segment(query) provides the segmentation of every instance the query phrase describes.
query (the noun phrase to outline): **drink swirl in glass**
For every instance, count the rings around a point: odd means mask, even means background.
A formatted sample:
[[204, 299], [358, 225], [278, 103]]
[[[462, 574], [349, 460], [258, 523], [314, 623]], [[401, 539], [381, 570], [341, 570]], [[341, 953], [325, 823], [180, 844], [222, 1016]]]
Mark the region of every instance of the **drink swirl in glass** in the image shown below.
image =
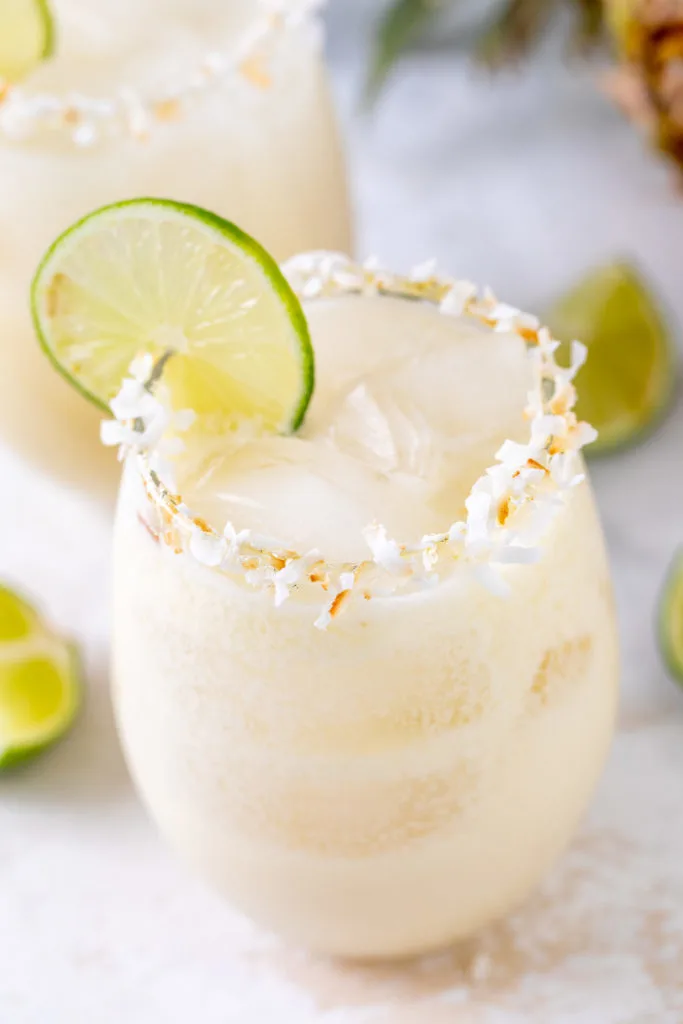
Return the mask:
[[532, 319], [426, 267], [402, 278], [320, 254], [295, 260], [285, 269], [303, 302], [316, 357], [316, 386], [303, 428], [293, 437], [242, 433], [209, 441], [189, 435], [167, 488], [145, 452], [128, 455], [120, 495], [115, 537], [114, 700], [126, 757], [143, 799], [167, 840], [210, 882], [253, 919], [298, 943], [329, 953], [369, 958], [418, 954], [466, 936], [519, 905], [570, 840], [602, 769], [613, 726], [618, 668], [612, 594], [602, 535], [579, 450], [591, 431], [572, 416], [573, 378], [584, 354], [576, 345], [573, 369], [557, 367], [553, 339]]
[[320, 32], [312, 1], [296, 0], [279, 4], [246, 0], [217, 3], [213, 0], [51, 0], [55, 25], [53, 54], [18, 85], [0, 82], [0, 346], [0, 431], [9, 442], [46, 470], [97, 495], [113, 493], [117, 477], [115, 462], [97, 443], [97, 416], [49, 369], [36, 346], [25, 296], [35, 264], [46, 245], [72, 222], [103, 203], [145, 194], [203, 204], [246, 226], [281, 259], [305, 248], [349, 248], [349, 217], [343, 157], [321, 57]]

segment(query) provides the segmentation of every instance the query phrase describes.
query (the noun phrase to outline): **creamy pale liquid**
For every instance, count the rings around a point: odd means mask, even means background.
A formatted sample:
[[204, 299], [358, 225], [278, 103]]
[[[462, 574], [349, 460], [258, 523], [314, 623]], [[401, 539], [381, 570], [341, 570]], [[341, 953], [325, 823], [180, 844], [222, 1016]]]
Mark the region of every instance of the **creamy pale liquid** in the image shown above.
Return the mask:
[[[254, 919], [299, 943], [339, 955], [378, 957], [422, 952], [466, 935], [519, 904], [568, 841], [594, 787], [609, 743], [615, 706], [617, 659], [611, 592], [600, 530], [587, 483], [575, 490], [547, 536], [540, 564], [505, 569], [513, 594], [508, 600], [491, 595], [462, 568], [427, 591], [351, 602], [325, 633], [314, 628], [319, 599], [296, 593], [277, 610], [269, 593], [252, 590], [154, 542], [138, 518], [147, 509], [134, 462], [126, 470], [119, 506], [115, 556], [114, 695], [124, 748], [143, 799], [169, 841], [214, 885]], [[526, 436], [521, 414], [529, 381], [520, 341], [482, 331], [400, 299], [323, 300], [307, 307], [317, 361], [318, 385], [304, 429], [297, 437], [226, 442], [224, 453], [189, 450], [178, 469], [183, 497], [220, 527], [225, 519], [272, 534], [299, 548], [320, 547], [327, 558], [361, 558], [367, 553], [360, 532], [375, 516], [403, 541], [417, 540], [426, 530], [445, 528], [460, 515], [464, 497], [505, 436]]]
[[268, 437], [239, 444], [221, 439], [206, 451], [190, 450], [181, 471], [183, 495], [191, 507], [210, 522], [252, 528], [303, 552], [318, 547], [329, 560], [359, 560], [368, 554], [361, 530], [376, 519], [401, 540], [417, 541], [424, 533], [443, 529], [464, 513], [464, 501], [475, 479], [492, 463], [494, 453], [506, 436], [522, 440], [529, 431], [521, 414], [531, 383], [522, 340], [517, 337], [492, 333], [474, 323], [446, 318], [431, 307], [387, 298], [370, 313], [367, 301], [354, 297], [313, 303], [308, 310], [316, 356], [317, 384], [304, 426], [295, 437]]
[[[196, 97], [179, 119], [153, 125], [148, 140], [114, 138], [89, 149], [79, 149], [59, 135], [43, 135], [32, 141], [11, 141], [0, 132], [0, 335], [0, 429], [5, 439], [48, 470], [97, 494], [112, 493], [117, 475], [116, 459], [99, 445], [98, 414], [56, 374], [38, 348], [28, 313], [28, 288], [40, 257], [53, 240], [75, 220], [101, 205], [121, 199], [150, 195], [197, 203], [233, 220], [258, 238], [279, 260], [305, 248], [349, 249], [349, 218], [343, 160], [320, 54], [304, 27], [286, 35], [271, 66], [272, 87], [264, 89], [237, 77]], [[57, 26], [57, 56], [37, 70], [25, 84], [26, 92], [64, 95], [70, 92], [110, 98], [124, 85], [147, 95], [167, 94], [179, 80], [188, 78], [208, 53], [230, 53], [260, 9], [254, 0], [115, 0], [51, 0]]]

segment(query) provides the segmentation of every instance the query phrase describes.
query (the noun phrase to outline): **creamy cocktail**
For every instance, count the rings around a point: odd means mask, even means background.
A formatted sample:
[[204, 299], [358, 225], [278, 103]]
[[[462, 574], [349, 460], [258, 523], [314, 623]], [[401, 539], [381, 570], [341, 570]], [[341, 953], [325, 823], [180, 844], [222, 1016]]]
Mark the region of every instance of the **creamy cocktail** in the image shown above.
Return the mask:
[[320, 28], [311, 3], [195, 0], [50, 0], [54, 22], [54, 53], [22, 81], [10, 87], [0, 80], [0, 346], [3, 368], [0, 378], [0, 429], [6, 439], [46, 469], [95, 493], [113, 493], [117, 474], [115, 461], [99, 447], [97, 418], [49, 368], [38, 352], [25, 297], [36, 262], [51, 238], [99, 204], [142, 194], [166, 196], [209, 206], [254, 231], [280, 259], [309, 247], [349, 247], [349, 219], [343, 162], [321, 57]]
[[[152, 332], [159, 294], [144, 304], [145, 343], [112, 406], [116, 420], [104, 425], [103, 440], [121, 444], [126, 460], [116, 525], [113, 661], [114, 702], [125, 753], [141, 795], [164, 835], [209, 881], [254, 919], [300, 943], [335, 954], [378, 958], [420, 952], [465, 936], [519, 903], [570, 839], [602, 768], [613, 725], [618, 662], [611, 591], [601, 533], [579, 451], [594, 433], [574, 416], [574, 378], [586, 351], [576, 343], [567, 369], [555, 362], [556, 343], [536, 320], [428, 267], [404, 278], [325, 254], [297, 258], [284, 268], [304, 307], [255, 243], [199, 211], [140, 205], [95, 213], [89, 225], [64, 237], [40, 269], [33, 294], [44, 343], [67, 372], [96, 397], [105, 395], [135, 346], [135, 321], [104, 356], [91, 345], [113, 325], [89, 294], [151, 236], [204, 250], [192, 316], [183, 295]], [[174, 262], [154, 263], [162, 280], [174, 279]]]

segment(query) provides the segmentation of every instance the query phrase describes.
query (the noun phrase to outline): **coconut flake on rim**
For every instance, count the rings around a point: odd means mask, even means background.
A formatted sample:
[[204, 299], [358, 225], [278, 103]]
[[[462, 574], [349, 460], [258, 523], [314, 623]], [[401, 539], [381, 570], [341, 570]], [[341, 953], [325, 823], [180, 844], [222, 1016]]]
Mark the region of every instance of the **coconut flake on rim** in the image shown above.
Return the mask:
[[288, 31], [307, 27], [312, 46], [319, 47], [322, 43], [322, 27], [318, 15], [327, 0], [260, 0], [261, 13], [230, 52], [208, 52], [198, 65], [156, 95], [144, 96], [123, 83], [118, 89], [115, 98], [92, 97], [74, 90], [64, 95], [31, 92], [30, 88], [6, 82], [0, 77], [0, 136], [18, 144], [41, 135], [60, 133], [78, 148], [88, 149], [107, 139], [124, 136], [145, 142], [156, 125], [180, 119], [200, 96], [225, 84], [231, 79], [240, 79], [257, 89], [268, 89], [271, 85], [270, 68], [282, 40]]
[[559, 344], [537, 319], [497, 300], [489, 289], [479, 294], [473, 284], [438, 274], [432, 264], [421, 264], [406, 277], [383, 270], [373, 260], [360, 265], [339, 253], [317, 252], [296, 256], [282, 267], [298, 297], [309, 300], [324, 296], [377, 295], [414, 298], [436, 305], [443, 314], [470, 317], [490, 328], [518, 334], [526, 343], [534, 382], [524, 414], [529, 422], [529, 439], [526, 444], [505, 440], [495, 455], [495, 463], [474, 482], [466, 502], [466, 516], [441, 533], [426, 535], [412, 546], [390, 537], [383, 524], [372, 523], [362, 531], [370, 554], [358, 563], [329, 563], [318, 550], [300, 554], [276, 539], [261, 537], [249, 530], [237, 531], [229, 522], [221, 533], [191, 512], [175, 492], [163, 460], [170, 439], [176, 451], [180, 440], [162, 436], [171, 426], [176, 432], [188, 426], [192, 413], [170, 413], [161, 396], [144, 385], [153, 371], [149, 357], [136, 361], [118, 396], [110, 403], [116, 420], [102, 425], [103, 440], [136, 454], [147, 496], [165, 526], [160, 535], [174, 551], [187, 551], [200, 563], [273, 593], [276, 606], [281, 606], [295, 588], [320, 587], [327, 598], [314, 626], [324, 630], [359, 591], [365, 599], [435, 585], [444, 571], [459, 565], [469, 566], [476, 579], [496, 596], [506, 597], [511, 588], [502, 570], [506, 566], [535, 564], [542, 557], [541, 541], [570, 494], [584, 480], [579, 451], [598, 436], [589, 424], [578, 421], [573, 409], [577, 397], [573, 382], [588, 353], [583, 344], [572, 342], [570, 367], [562, 367], [554, 360]]

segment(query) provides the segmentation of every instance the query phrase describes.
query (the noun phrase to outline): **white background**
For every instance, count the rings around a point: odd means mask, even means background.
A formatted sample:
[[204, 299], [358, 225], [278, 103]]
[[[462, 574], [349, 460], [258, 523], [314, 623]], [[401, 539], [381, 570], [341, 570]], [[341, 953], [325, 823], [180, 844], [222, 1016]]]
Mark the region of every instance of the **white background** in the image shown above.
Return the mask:
[[[86, 713], [67, 742], [26, 773], [0, 781], [0, 1024], [261, 1024], [363, 1024], [374, 1020], [387, 1024], [681, 1024], [683, 1002], [683, 694], [665, 677], [652, 630], [656, 600], [667, 564], [683, 536], [683, 404], [679, 382], [677, 407], [659, 432], [641, 447], [592, 466], [613, 565], [624, 655], [621, 727], [606, 774], [580, 839], [526, 911], [460, 950], [408, 967], [370, 970], [333, 965], [284, 948], [234, 915], [183, 870], [159, 842], [136, 800], [118, 749], [106, 689], [109, 520], [104, 512], [31, 471], [0, 448], [0, 573], [30, 588], [58, 623], [78, 636], [87, 654], [89, 691]], [[542, 306], [590, 266], [616, 256], [636, 257], [669, 307], [674, 325], [683, 326], [683, 199], [671, 176], [595, 89], [596, 70], [562, 69], [555, 41], [523, 73], [490, 81], [440, 47], [404, 62], [372, 116], [360, 114], [358, 100], [370, 3], [339, 0], [330, 17], [329, 52], [348, 139], [359, 218], [358, 251], [378, 254], [397, 268], [436, 255], [447, 269], [493, 286], [503, 298], [533, 310]]]

